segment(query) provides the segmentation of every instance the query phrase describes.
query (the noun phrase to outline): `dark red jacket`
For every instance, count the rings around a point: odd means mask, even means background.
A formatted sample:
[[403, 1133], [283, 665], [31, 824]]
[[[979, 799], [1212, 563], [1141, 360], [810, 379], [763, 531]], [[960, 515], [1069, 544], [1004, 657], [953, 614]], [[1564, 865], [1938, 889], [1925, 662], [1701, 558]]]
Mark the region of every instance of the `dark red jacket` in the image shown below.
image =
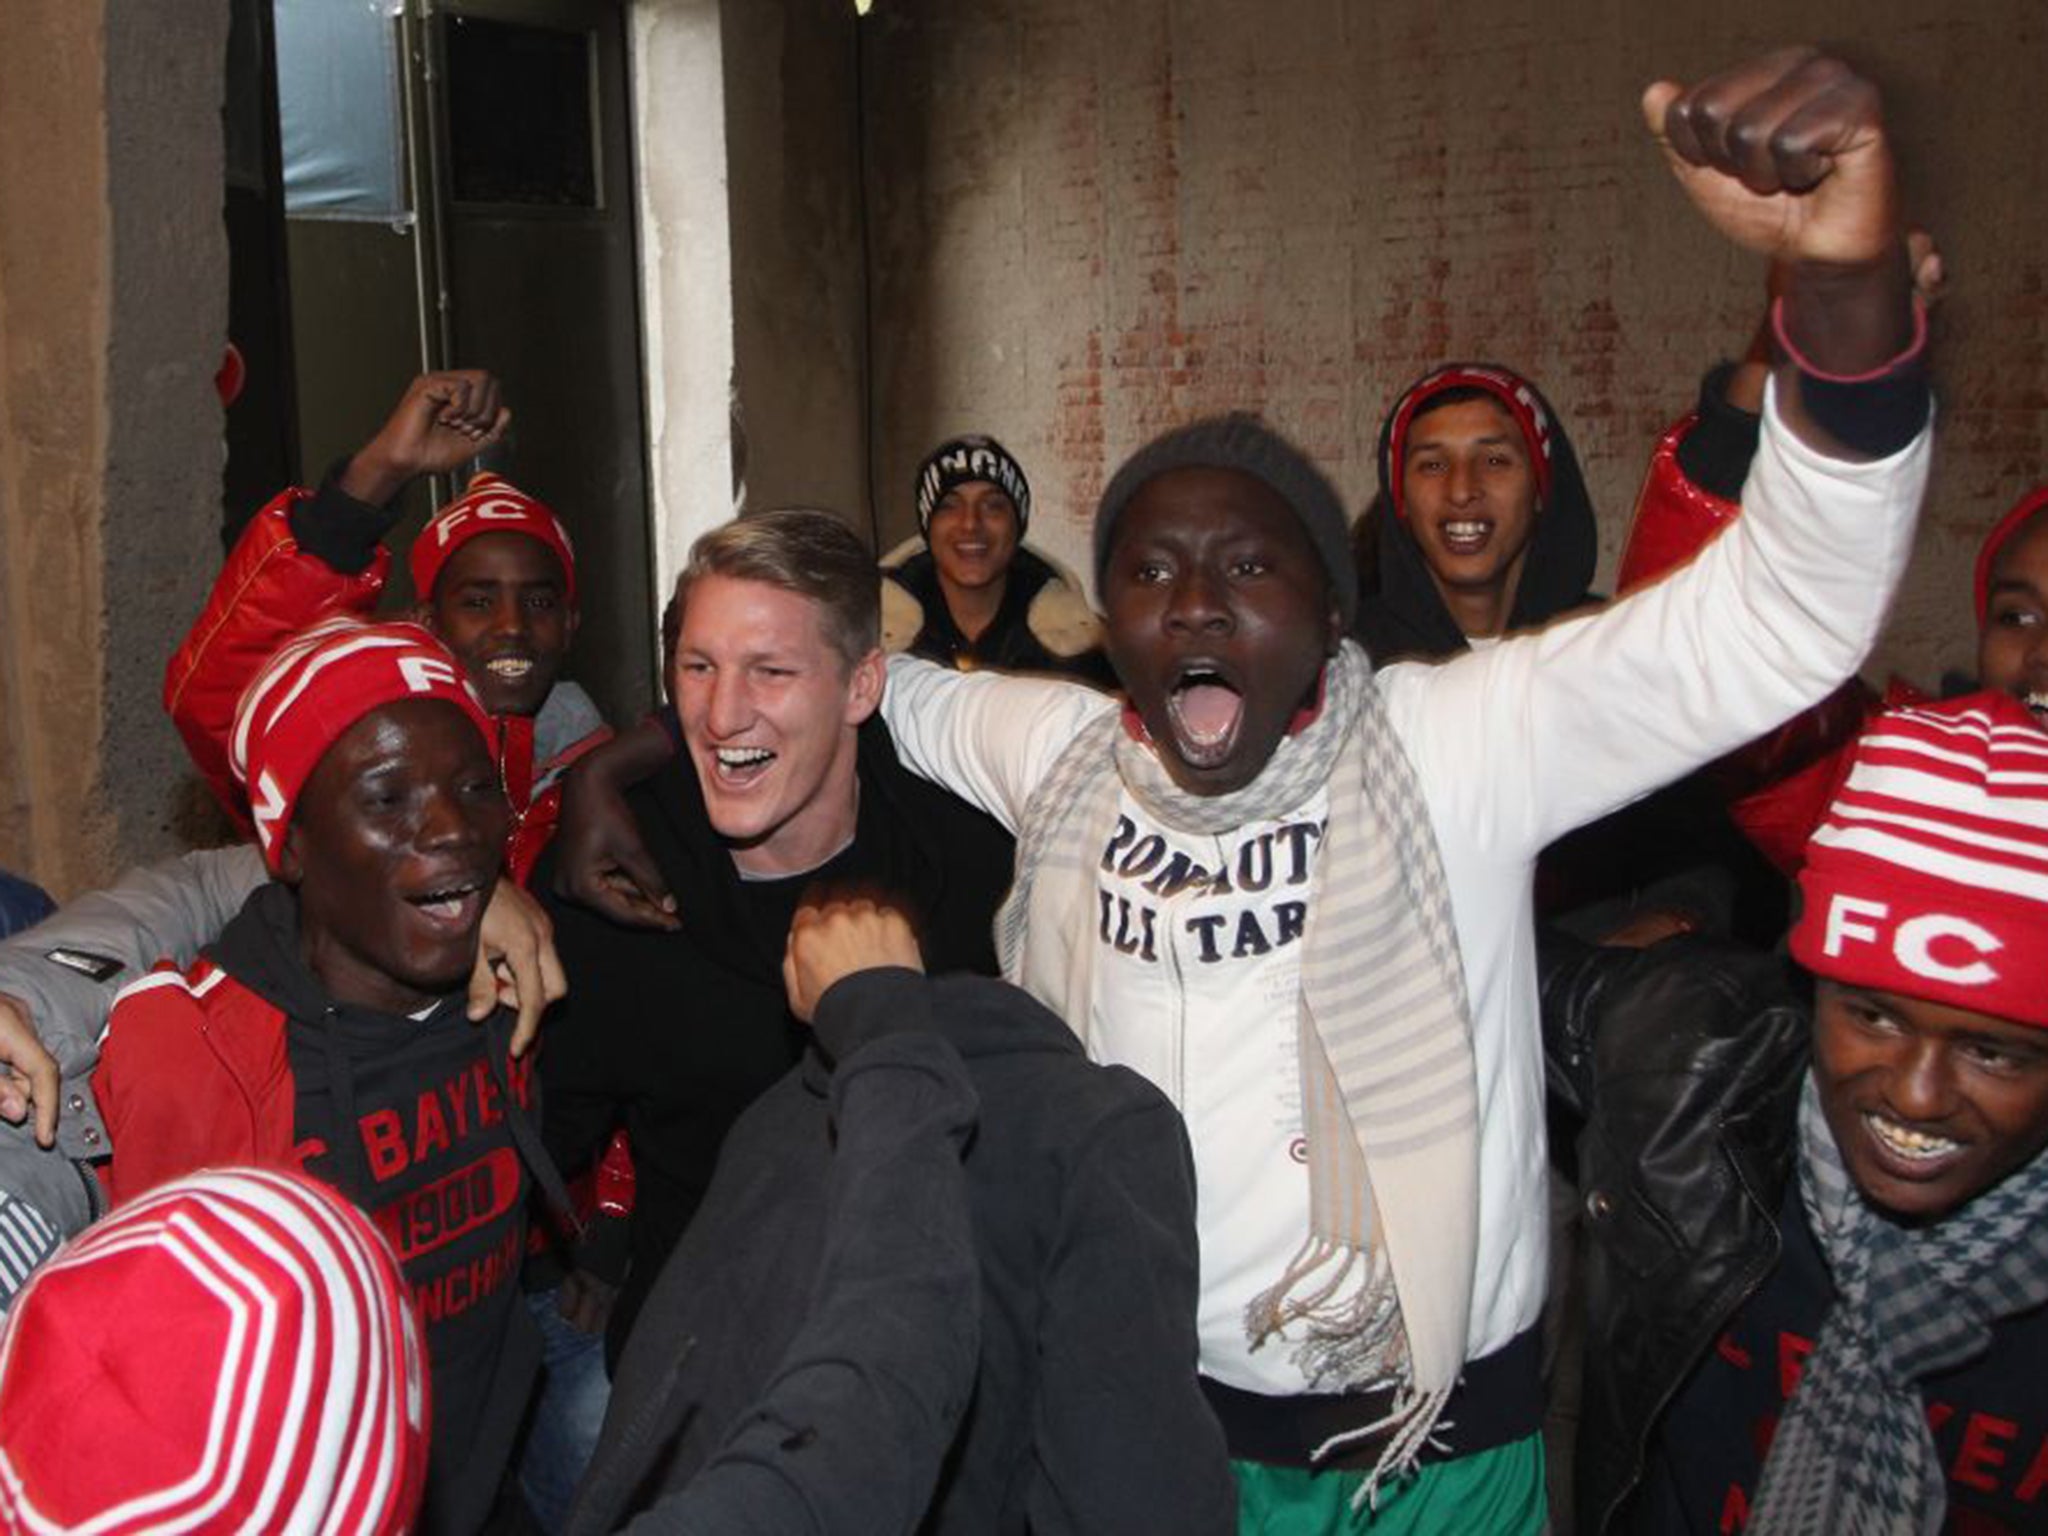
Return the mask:
[[[347, 499], [330, 485], [319, 492], [293, 487], [280, 493], [253, 517], [229, 554], [202, 612], [167, 666], [162, 699], [194, 761], [218, 800], [246, 831], [249, 825], [246, 798], [230, 767], [229, 744], [238, 701], [249, 682], [288, 636], [337, 615], [369, 617], [383, 594], [393, 557], [380, 540], [390, 515]], [[514, 813], [507, 839], [505, 873], [523, 886], [558, 822], [562, 774], [573, 761], [611, 735], [602, 724], [535, 761], [535, 720], [496, 716], [499, 771]], [[595, 1209], [621, 1217], [630, 1211], [633, 1173], [629, 1154], [621, 1137], [604, 1157]], [[293, 518], [302, 507], [336, 535], [329, 548], [306, 549]], [[289, 1143], [289, 1102], [282, 1141]]]
[[[383, 593], [392, 559], [390, 551], [371, 539], [360, 569], [351, 572], [303, 546], [293, 523], [294, 510], [317, 497], [333, 499], [340, 493], [289, 488], [258, 512], [238, 539], [211, 591], [201, 616], [174, 654], [165, 674], [163, 700], [195, 763], [220, 802], [241, 826], [248, 827], [246, 799], [230, 768], [229, 744], [236, 708], [244, 688], [286, 637], [336, 615], [370, 617]], [[560, 773], [577, 757], [609, 736], [602, 725], [535, 761], [534, 720], [499, 716], [497, 750], [502, 781], [515, 814], [507, 845], [507, 873], [523, 884], [555, 826], [559, 811]]]
[[537, 1130], [525, 1118], [533, 1093], [532, 1065], [509, 1059], [510, 1018], [504, 1010], [480, 1027], [467, 1022], [459, 995], [418, 1020], [336, 1003], [299, 954], [296, 900], [283, 886], [260, 888], [202, 959], [184, 974], [164, 967], [125, 990], [114, 1006], [93, 1087], [115, 1151], [107, 1179], [116, 1206], [172, 1178], [212, 1166], [245, 1165], [302, 1171], [333, 1186], [371, 1217], [400, 1261], [425, 1336], [434, 1404], [428, 1494], [429, 1525], [436, 1531], [475, 1531], [488, 1516], [539, 1362], [539, 1341], [520, 1292], [530, 1168], [545, 1168]]

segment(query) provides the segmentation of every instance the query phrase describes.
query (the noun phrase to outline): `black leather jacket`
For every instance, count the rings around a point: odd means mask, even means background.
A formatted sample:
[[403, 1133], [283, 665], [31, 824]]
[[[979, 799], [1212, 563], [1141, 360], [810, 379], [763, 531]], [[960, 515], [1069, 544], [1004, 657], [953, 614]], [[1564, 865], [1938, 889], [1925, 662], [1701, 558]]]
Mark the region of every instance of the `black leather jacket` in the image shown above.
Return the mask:
[[1785, 959], [1686, 936], [1638, 952], [1548, 942], [1542, 959], [1544, 1032], [1551, 1091], [1578, 1109], [1585, 1121], [1576, 1159], [1585, 1210], [1582, 1274], [1587, 1323], [1584, 1390], [1575, 1475], [1581, 1528], [1589, 1533], [1630, 1529], [1622, 1507], [1642, 1476], [1647, 1446], [1669, 1402], [1734, 1313], [1771, 1273], [1782, 1250], [1776, 1217], [1794, 1163], [1798, 1093], [1810, 1050], [1810, 1011], [1797, 970]]

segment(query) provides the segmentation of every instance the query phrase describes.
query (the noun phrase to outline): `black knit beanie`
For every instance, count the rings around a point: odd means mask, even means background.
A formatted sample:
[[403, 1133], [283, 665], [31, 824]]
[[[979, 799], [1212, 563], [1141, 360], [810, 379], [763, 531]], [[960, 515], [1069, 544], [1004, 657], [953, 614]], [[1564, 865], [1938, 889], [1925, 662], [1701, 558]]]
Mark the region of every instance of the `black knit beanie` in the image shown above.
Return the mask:
[[1129, 458], [1112, 478], [1099, 503], [1094, 526], [1094, 558], [1098, 593], [1102, 587], [1117, 522], [1130, 501], [1147, 482], [1172, 470], [1195, 467], [1224, 468], [1247, 473], [1271, 488], [1299, 518], [1326, 570], [1333, 600], [1347, 628], [1353, 619], [1358, 595], [1347, 520], [1337, 490], [1303, 451], [1258, 418], [1245, 412], [1200, 420], [1157, 437]]
[[1031, 506], [1030, 487], [1019, 462], [997, 440], [985, 435], [970, 435], [951, 439], [933, 450], [920, 465], [916, 482], [916, 504], [920, 533], [928, 539], [930, 519], [946, 494], [960, 484], [977, 481], [992, 483], [1008, 495], [1017, 512], [1019, 537], [1027, 530]]

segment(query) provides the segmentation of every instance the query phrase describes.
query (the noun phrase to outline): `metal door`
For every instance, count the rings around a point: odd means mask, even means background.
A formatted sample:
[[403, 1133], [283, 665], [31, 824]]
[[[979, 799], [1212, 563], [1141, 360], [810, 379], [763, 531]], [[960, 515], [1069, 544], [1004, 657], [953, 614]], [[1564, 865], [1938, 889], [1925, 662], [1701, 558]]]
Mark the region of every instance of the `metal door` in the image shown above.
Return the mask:
[[432, 5], [424, 32], [424, 75], [431, 142], [431, 242], [440, 260], [439, 318], [445, 357], [490, 368], [501, 376], [515, 411], [510, 471], [519, 483], [558, 508], [576, 541], [583, 614], [573, 669], [611, 719], [624, 724], [655, 699], [650, 546], [643, 417], [624, 6], [611, 0], [455, 0]]

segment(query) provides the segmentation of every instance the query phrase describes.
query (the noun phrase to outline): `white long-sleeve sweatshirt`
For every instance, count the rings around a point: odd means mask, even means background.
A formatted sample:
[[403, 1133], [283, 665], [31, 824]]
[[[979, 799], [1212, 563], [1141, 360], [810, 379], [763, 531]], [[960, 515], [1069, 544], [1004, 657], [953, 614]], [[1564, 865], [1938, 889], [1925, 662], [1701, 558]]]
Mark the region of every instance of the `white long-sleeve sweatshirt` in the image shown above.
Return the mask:
[[[1444, 865], [1471, 998], [1480, 1121], [1480, 1215], [1467, 1359], [1492, 1354], [1539, 1318], [1547, 1255], [1545, 1120], [1531, 887], [1535, 859], [1547, 844], [1760, 734], [1826, 694], [1859, 665], [1875, 642], [1908, 557], [1927, 471], [1930, 433], [1887, 460], [1859, 465], [1827, 458], [1796, 439], [1767, 400], [1760, 448], [1743, 495], [1744, 516], [1687, 567], [1661, 583], [1598, 611], [1437, 665], [1395, 664], [1378, 674], [1391, 720], [1419, 777]], [[1072, 916], [1100, 947], [1086, 1036], [1096, 1057], [1144, 1072], [1182, 1109], [1195, 1152], [1202, 1256], [1202, 1369], [1228, 1384], [1275, 1395], [1312, 1390], [1284, 1348], [1247, 1349], [1243, 1304], [1279, 1275], [1305, 1234], [1309, 1210], [1293, 1044], [1300, 933], [1313, 918], [1313, 868], [1325, 811], [1322, 793], [1277, 819], [1216, 837], [1185, 838], [1155, 827], [1126, 793], [1115, 825], [1100, 828], [1096, 906]], [[897, 657], [882, 708], [904, 761], [1015, 827], [1037, 783], [1076, 732], [1112, 702], [1076, 685], [941, 670]]]

